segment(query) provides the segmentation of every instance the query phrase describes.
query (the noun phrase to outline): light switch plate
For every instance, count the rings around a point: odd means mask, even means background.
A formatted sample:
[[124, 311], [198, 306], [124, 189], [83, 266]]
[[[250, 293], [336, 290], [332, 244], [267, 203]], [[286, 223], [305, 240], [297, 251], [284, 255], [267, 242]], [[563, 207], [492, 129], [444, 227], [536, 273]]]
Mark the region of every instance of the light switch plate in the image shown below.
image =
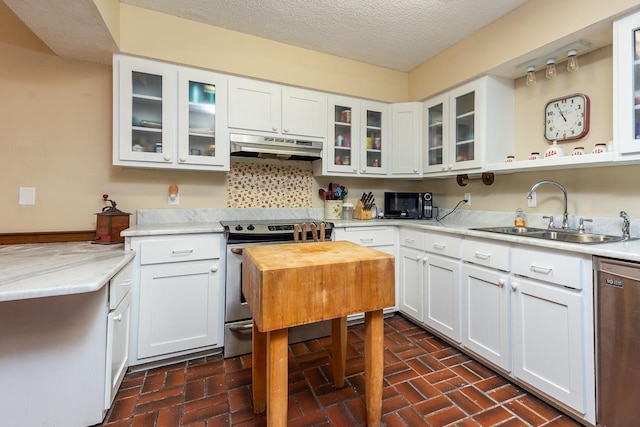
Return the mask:
[[529, 198], [527, 198], [527, 206], [530, 207], [536, 207], [536, 192], [534, 191], [532, 192], [531, 193], [531, 197]]
[[19, 205], [35, 205], [36, 189], [35, 187], [19, 187], [19, 199], [18, 201]]

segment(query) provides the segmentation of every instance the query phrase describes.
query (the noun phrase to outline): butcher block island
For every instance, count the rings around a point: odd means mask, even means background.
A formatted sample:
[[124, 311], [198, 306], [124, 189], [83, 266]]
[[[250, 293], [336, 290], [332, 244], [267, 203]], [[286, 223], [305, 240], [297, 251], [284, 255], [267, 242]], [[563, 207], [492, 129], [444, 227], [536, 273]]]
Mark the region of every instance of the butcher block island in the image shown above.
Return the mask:
[[243, 255], [243, 292], [253, 315], [253, 383], [254, 411], [259, 413], [267, 409], [267, 423], [272, 426], [285, 426], [287, 419], [287, 361], [288, 327], [332, 319], [332, 351], [334, 383], [337, 387], [343, 387], [346, 358], [346, 315], [365, 312], [365, 386], [368, 426], [380, 425], [383, 373], [383, 308], [395, 305], [394, 256], [347, 241], [295, 244], [263, 245], [245, 248]]

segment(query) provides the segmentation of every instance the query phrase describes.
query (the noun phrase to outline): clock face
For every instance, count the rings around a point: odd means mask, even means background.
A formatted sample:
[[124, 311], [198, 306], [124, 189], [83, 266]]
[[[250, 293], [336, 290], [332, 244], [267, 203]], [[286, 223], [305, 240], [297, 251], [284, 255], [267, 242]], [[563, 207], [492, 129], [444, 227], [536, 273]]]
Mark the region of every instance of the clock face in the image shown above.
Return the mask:
[[589, 132], [589, 106], [590, 102], [589, 97], [583, 94], [575, 94], [549, 101], [546, 105], [545, 110], [545, 131], [544, 135], [547, 140], [559, 142], [578, 139], [583, 137]]

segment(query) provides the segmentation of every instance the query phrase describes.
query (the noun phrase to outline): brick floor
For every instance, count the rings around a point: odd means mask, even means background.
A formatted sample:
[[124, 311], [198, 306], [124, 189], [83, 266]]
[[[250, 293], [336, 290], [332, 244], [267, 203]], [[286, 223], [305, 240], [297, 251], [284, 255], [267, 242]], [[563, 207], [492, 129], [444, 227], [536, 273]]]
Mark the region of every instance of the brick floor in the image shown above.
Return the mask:
[[[382, 423], [386, 426], [579, 426], [579, 424], [401, 316], [385, 318], [385, 373], [383, 394]], [[161, 427], [266, 426], [265, 416], [253, 414], [251, 403], [251, 355], [227, 359], [217, 355], [145, 371], [127, 374], [102, 427]], [[330, 339], [326, 338], [290, 345], [289, 350], [289, 382], [288, 425], [293, 427], [330, 426], [365, 426], [363, 361], [364, 337], [363, 324], [349, 327], [345, 388], [333, 388], [330, 364]]]

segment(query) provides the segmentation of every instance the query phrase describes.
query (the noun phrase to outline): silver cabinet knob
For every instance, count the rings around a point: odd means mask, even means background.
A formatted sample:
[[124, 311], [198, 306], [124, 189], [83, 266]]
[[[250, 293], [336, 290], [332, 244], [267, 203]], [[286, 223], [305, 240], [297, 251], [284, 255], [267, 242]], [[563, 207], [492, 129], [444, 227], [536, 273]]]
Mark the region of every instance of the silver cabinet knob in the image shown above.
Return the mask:
[[186, 160], [186, 157], [183, 156], [179, 158], [179, 161], [183, 163], [186, 162], [187, 158]]
[[163, 159], [168, 162], [171, 161], [171, 156], [169, 155], [165, 155]]

